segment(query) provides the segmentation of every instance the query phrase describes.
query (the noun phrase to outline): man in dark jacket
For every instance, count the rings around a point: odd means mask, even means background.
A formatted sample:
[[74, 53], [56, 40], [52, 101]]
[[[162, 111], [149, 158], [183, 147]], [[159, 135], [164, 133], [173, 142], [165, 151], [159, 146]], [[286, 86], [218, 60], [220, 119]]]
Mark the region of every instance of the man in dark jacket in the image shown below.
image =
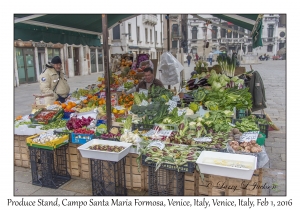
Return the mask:
[[267, 108], [266, 103], [265, 89], [264, 86], [263, 81], [259, 73], [260, 72], [254, 71], [252, 74], [249, 86], [249, 92], [251, 93], [252, 97], [253, 106], [252, 107], [252, 111], [257, 111], [262, 109]]
[[143, 70], [144, 74], [144, 80], [140, 82], [137, 86], [125, 92], [127, 93], [127, 94], [135, 92], [135, 91], [138, 92], [142, 89], [147, 90], [149, 90], [150, 87], [152, 87], [152, 85], [159, 86], [164, 88], [164, 87], [163, 83], [159, 80], [155, 78], [154, 79], [153, 69], [151, 67], [147, 67]]

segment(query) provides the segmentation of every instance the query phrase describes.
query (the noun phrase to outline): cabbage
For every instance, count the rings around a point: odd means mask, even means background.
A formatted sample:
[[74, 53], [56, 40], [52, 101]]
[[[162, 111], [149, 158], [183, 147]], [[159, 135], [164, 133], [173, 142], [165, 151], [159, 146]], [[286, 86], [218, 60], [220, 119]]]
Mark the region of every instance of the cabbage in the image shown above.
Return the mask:
[[212, 74], [216, 74], [216, 72], [213, 68], [210, 72]]
[[243, 85], [244, 84], [244, 80], [242, 79], [237, 79], [239, 80], [235, 81], [235, 84], [236, 86], [240, 84]]
[[219, 77], [217, 74], [211, 74], [208, 80], [208, 83], [211, 84], [215, 81], [218, 81]]
[[221, 87], [222, 89], [222, 87], [221, 83], [214, 81], [212, 84], [212, 90], [216, 91], [220, 89]]
[[231, 78], [231, 81], [236, 82], [239, 78], [236, 76], [235, 76]]
[[222, 87], [226, 86], [227, 85], [227, 81], [224, 81], [226, 80], [222, 77], [220, 77], [220, 83]]
[[206, 77], [207, 76], [205, 72], [202, 72], [200, 76], [202, 78]]

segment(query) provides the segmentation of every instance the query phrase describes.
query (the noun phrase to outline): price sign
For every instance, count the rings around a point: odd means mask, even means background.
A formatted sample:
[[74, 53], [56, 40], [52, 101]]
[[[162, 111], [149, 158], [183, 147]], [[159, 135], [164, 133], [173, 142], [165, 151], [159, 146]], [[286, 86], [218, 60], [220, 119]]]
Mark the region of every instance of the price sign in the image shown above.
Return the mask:
[[160, 130], [158, 133], [158, 135], [163, 136], [169, 137], [171, 135], [172, 131], [173, 130]]
[[122, 110], [125, 109], [121, 106], [115, 106], [114, 108], [118, 110]]
[[152, 129], [147, 132], [148, 133], [142, 134], [147, 137], [154, 135], [156, 132], [156, 131]]
[[194, 82], [194, 84], [198, 83], [199, 82], [199, 78], [196, 78]]
[[165, 145], [165, 144], [159, 141], [154, 141], [152, 142], [147, 146], [150, 147], [154, 146], [159, 148], [160, 150], [164, 149]]
[[173, 96], [172, 99], [172, 101], [176, 101], [174, 102], [180, 101], [180, 100], [179, 96]]
[[212, 138], [206, 137], [203, 137], [199, 138], [193, 138], [194, 141], [201, 142], [211, 142], [212, 140]]
[[168, 110], [171, 111], [175, 108], [177, 107], [177, 102], [170, 100], [169, 99], [168, 105], [169, 103], [169, 107]]
[[259, 136], [259, 131], [250, 131], [248, 132], [244, 132], [240, 138], [240, 141], [244, 141], [247, 142], [253, 140], [257, 140], [258, 134]]
[[148, 106], [149, 103], [143, 99], [142, 103], [141, 101], [141, 106]]
[[134, 83], [134, 81], [129, 79], [126, 81], [129, 82]]
[[148, 91], [149, 90], [145, 89], [140, 88], [139, 91], [139, 93], [144, 93], [147, 98], [148, 95]]
[[186, 113], [186, 110], [184, 109], [178, 109], [178, 116], [180, 116], [185, 113]]

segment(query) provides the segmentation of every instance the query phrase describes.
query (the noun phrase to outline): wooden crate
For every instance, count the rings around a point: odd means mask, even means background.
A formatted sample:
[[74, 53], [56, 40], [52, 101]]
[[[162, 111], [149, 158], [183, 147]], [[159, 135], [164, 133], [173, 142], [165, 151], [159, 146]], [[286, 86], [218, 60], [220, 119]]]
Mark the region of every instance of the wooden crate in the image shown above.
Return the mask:
[[26, 138], [30, 136], [20, 135], [14, 135], [14, 165], [22, 167], [29, 168], [30, 166], [30, 159], [28, 147], [26, 143]]
[[136, 160], [137, 160], [138, 155], [136, 154], [129, 153], [126, 157], [125, 173], [126, 181], [126, 188], [129, 189], [140, 191], [145, 191], [147, 187], [146, 176], [147, 178], [147, 167], [143, 166], [140, 160], [140, 172], [138, 169], [138, 164]]
[[262, 169], [257, 169], [259, 170], [255, 170], [251, 180], [247, 180], [231, 178], [227, 177], [212, 175], [204, 174], [204, 179], [202, 180], [198, 171], [194, 172], [198, 175], [199, 178], [198, 185], [198, 192], [194, 193], [196, 194], [201, 195], [216, 196], [248, 196], [261, 195], [261, 189], [256, 186], [261, 186], [263, 173]]

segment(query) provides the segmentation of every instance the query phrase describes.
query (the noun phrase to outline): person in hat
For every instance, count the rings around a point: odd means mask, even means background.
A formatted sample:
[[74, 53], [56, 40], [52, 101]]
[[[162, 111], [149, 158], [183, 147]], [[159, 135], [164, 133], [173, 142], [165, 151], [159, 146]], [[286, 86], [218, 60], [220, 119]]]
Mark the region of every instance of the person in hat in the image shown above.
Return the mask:
[[69, 94], [70, 88], [68, 84], [65, 76], [61, 69], [62, 62], [59, 56], [54, 56], [56, 57], [53, 57], [50, 64], [46, 64], [46, 68], [42, 73], [40, 76], [40, 89], [43, 95], [44, 94], [49, 96], [44, 97], [46, 106], [47, 105], [52, 104], [57, 100], [61, 102], [61, 103], [65, 102], [65, 101]]

